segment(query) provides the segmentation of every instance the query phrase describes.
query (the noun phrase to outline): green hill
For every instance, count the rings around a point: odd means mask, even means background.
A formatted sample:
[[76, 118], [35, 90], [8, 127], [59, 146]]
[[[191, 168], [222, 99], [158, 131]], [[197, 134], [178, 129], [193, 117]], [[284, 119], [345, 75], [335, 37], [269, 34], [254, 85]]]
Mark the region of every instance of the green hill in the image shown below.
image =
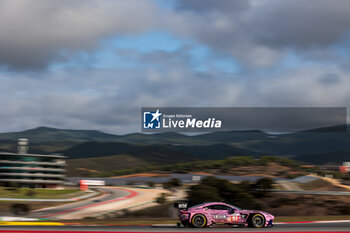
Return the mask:
[[[337, 133], [331, 128], [315, 129], [302, 132], [279, 135], [273, 135], [258, 131], [239, 131], [217, 132], [190, 136], [178, 133], [155, 133], [151, 134], [137, 133], [122, 135], [115, 135], [93, 130], [81, 130], [59, 129], [43, 127], [33, 129], [20, 132], [0, 133], [0, 151], [7, 151], [12, 152], [16, 151], [18, 138], [30, 138], [30, 153], [63, 153], [71, 159], [96, 158], [95, 163], [107, 164], [102, 162], [107, 156], [127, 156], [130, 166], [139, 166], [140, 164], [155, 165], [170, 164], [198, 160], [213, 160], [242, 155], [258, 157], [265, 155], [276, 155], [295, 159], [309, 163], [321, 164], [326, 163], [339, 163], [350, 160], [350, 132]], [[138, 162], [132, 163], [133, 160]]]
[[163, 145], [147, 145], [133, 144], [109, 142], [104, 143], [98, 142], [85, 142], [87, 143], [82, 143], [60, 152], [72, 158], [87, 158], [125, 154], [130, 155], [145, 161], [159, 163], [190, 161], [198, 159], [211, 159], [215, 158], [218, 159], [232, 156], [243, 155], [252, 155], [259, 156], [264, 154], [233, 147], [234, 146], [223, 144], [219, 144], [204, 146], [185, 146]]
[[294, 159], [308, 163], [315, 164], [323, 164], [328, 163], [337, 164], [341, 164], [341, 163], [346, 161], [350, 161], [350, 151], [334, 151], [336, 152], [322, 153], [316, 154], [312, 154], [298, 155], [294, 157]]
[[172, 144], [189, 145], [191, 146], [196, 145], [200, 146], [220, 143], [226, 143], [249, 140], [264, 139], [268, 137], [269, 135], [259, 131], [242, 131], [218, 132], [193, 136], [188, 136], [183, 134], [170, 132], [149, 134], [143, 133], [135, 133], [123, 135], [115, 135], [93, 130], [80, 130], [60, 129], [45, 127], [40, 127], [19, 132], [0, 133], [0, 140], [7, 140], [16, 141], [20, 138], [29, 138], [31, 143], [37, 144], [44, 143], [62, 141], [73, 142], [77, 143], [93, 141], [100, 142], [121, 142], [126, 143], [149, 144]]
[[31, 143], [38, 143], [54, 141], [75, 141], [79, 142], [88, 141], [103, 141], [114, 140], [120, 136], [104, 133], [99, 131], [93, 130], [80, 130], [60, 129], [45, 127], [36, 128], [18, 132], [0, 133], [0, 140], [13, 140], [17, 141], [19, 137], [20, 138], [29, 138]]

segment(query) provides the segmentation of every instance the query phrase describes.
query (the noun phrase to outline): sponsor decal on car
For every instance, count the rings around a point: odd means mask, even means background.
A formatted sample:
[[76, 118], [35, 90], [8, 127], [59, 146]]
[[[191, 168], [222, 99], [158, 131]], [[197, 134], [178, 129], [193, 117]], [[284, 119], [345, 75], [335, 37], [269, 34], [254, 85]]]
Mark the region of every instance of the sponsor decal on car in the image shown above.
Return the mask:
[[226, 219], [228, 222], [234, 222], [239, 221], [239, 215], [232, 215], [230, 216]]
[[227, 218], [227, 215], [214, 215], [213, 218], [219, 220], [223, 220]]

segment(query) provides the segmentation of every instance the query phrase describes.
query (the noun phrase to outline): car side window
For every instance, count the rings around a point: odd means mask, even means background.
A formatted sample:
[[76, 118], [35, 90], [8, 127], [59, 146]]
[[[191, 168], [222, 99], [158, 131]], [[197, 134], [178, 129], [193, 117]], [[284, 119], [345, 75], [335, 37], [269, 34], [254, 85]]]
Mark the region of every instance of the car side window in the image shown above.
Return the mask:
[[209, 205], [211, 206], [206, 206], [205, 209], [207, 209], [216, 210], [216, 206], [214, 205]]
[[212, 204], [211, 206], [207, 206], [203, 208], [207, 210], [210, 209], [214, 209], [214, 206]]
[[216, 210], [228, 210], [232, 209], [228, 206], [222, 205], [211, 205], [206, 207], [209, 209]]
[[228, 206], [224, 205], [220, 205], [219, 208], [222, 210], [229, 210], [232, 209]]

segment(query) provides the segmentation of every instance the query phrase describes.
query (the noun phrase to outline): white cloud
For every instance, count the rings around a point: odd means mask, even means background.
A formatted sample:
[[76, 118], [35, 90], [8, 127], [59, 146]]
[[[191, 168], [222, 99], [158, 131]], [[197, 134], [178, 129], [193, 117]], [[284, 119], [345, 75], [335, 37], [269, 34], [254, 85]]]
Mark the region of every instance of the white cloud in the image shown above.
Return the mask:
[[77, 0], [73, 1], [65, 0], [60, 1], [48, 0], [1, 0], [0, 5], [0, 63], [12, 69], [41, 69], [46, 67], [54, 61], [67, 61], [78, 51], [91, 51], [97, 47], [101, 41], [112, 36], [123, 35], [135, 35], [152, 30], [163, 30], [182, 38], [195, 40], [212, 48], [221, 53], [233, 56], [244, 65], [253, 68], [270, 67], [283, 57], [288, 49], [292, 49], [301, 55], [306, 54], [310, 51], [314, 54], [328, 54], [334, 45], [345, 42], [348, 38], [350, 26], [350, 2], [346, 0], [338, 0], [336, 4], [331, 0], [311, 0], [307, 1], [299, 0], [240, 0], [236, 1], [216, 0], [178, 0], [176, 9], [163, 8], [151, 0]]
[[350, 2], [346, 0], [340, 0], [335, 2], [331, 0], [311, 0], [307, 1], [299, 0], [262, 0], [228, 1], [207, 0], [203, 1], [191, 0], [193, 1], [179, 0], [178, 14], [171, 19], [178, 23], [169, 29], [180, 35], [188, 36], [225, 54], [233, 56], [245, 66], [252, 68], [259, 68], [270, 67], [276, 64], [288, 51], [293, 50], [300, 56], [305, 56], [309, 59], [332, 59], [337, 51], [333, 48], [338, 45], [349, 50], [348, 42], [350, 29]]
[[[349, 103], [350, 95], [347, 88], [350, 84], [348, 71], [337, 65], [312, 65], [285, 70], [274, 73], [259, 74], [245, 73], [233, 75], [217, 70], [213, 70], [203, 73], [193, 71], [189, 65], [182, 65], [173, 70], [171, 64], [164, 63], [163, 69], [154, 69], [150, 71], [150, 67], [134, 67], [127, 69], [111, 69], [107, 70], [78, 68], [59, 72], [45, 71], [41, 75], [46, 78], [39, 77], [30, 79], [23, 77], [18, 73], [9, 73], [0, 77], [0, 104], [2, 108], [0, 125], [1, 131], [8, 131], [39, 126], [47, 126], [78, 129], [97, 129], [115, 133], [140, 132], [140, 111], [142, 106], [184, 107], [198, 106], [205, 107], [273, 107], [281, 106], [288, 107], [312, 107], [345, 106]], [[329, 73], [338, 80], [330, 85], [325, 85], [322, 79], [326, 77], [330, 78]]]
[[[211, 107], [312, 106], [347, 106], [350, 101], [349, 86], [349, 64], [347, 56], [342, 57], [336, 47], [348, 48], [345, 42], [350, 26], [350, 1], [313, 0], [305, 1], [280, 0], [222, 1], [215, 0], [181, 1], [176, 9], [164, 9], [151, 0], [77, 0], [73, 1], [25, 0], [2, 0], [0, 4], [0, 63], [10, 69], [0, 73], [0, 128], [2, 132], [45, 125], [64, 128], [100, 129], [108, 132], [121, 133], [140, 130], [140, 110], [142, 106], [162, 106], [169, 107], [194, 106]], [[73, 68], [67, 64], [57, 69], [44, 69], [56, 61], [69, 61], [78, 52], [95, 50], [104, 39], [118, 35], [136, 35], [156, 29], [170, 33], [193, 44], [197, 43], [209, 46], [214, 57], [230, 57], [244, 68], [241, 73], [231, 74], [212, 64], [211, 59], [201, 61], [206, 67], [205, 71], [197, 72], [190, 54], [192, 49], [189, 45], [172, 52], [154, 51], [144, 54], [134, 49], [116, 51], [123, 61], [130, 61], [130, 66], [98, 69], [91, 65], [97, 58], [86, 59], [80, 68]], [[291, 52], [309, 62], [286, 68], [279, 61]], [[24, 72], [28, 68], [32, 72]]]
[[15, 69], [39, 69], [45, 67], [53, 61], [63, 59], [67, 59], [74, 52], [82, 50], [90, 50], [97, 46], [100, 41], [113, 35], [141, 33], [154, 28], [158, 21], [159, 10], [152, 0], [139, 1], [135, 0], [115, 0], [111, 1], [105, 0], [77, 0], [73, 1], [65, 0], [60, 1], [44, 0], [2, 0], [0, 3], [0, 62], [9, 67]]

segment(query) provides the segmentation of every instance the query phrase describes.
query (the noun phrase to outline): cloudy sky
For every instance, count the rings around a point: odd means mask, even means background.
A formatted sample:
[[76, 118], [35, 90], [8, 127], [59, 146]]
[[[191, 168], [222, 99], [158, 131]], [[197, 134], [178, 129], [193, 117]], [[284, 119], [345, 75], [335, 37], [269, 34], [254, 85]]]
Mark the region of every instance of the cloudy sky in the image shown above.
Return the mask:
[[181, 107], [334, 107], [350, 106], [350, 1], [345, 0], [177, 0], [110, 0], [0, 0], [0, 132], [26, 129], [41, 126], [77, 129], [95, 129], [118, 134], [140, 131], [140, 111], [142, 106]]

